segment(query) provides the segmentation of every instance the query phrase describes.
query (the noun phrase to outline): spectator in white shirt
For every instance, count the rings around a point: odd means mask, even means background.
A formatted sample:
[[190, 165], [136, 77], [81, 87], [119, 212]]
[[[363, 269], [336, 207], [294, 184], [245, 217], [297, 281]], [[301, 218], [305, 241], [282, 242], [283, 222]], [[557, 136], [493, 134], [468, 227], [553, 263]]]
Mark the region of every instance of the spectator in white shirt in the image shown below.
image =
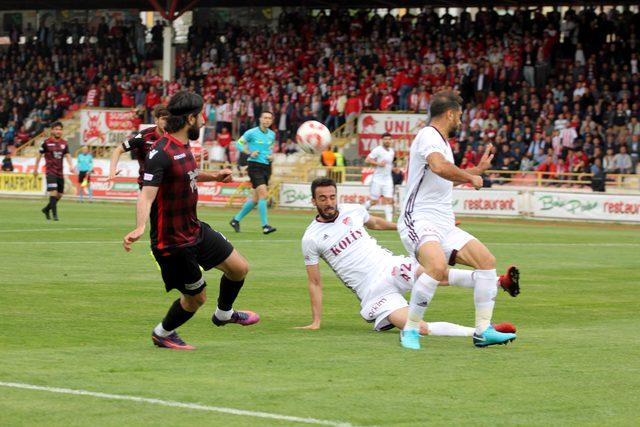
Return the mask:
[[631, 157], [627, 152], [627, 148], [625, 144], [620, 147], [620, 152], [614, 156], [613, 162], [614, 164], [614, 169], [616, 173], [627, 174], [631, 173], [632, 165], [632, 161]]

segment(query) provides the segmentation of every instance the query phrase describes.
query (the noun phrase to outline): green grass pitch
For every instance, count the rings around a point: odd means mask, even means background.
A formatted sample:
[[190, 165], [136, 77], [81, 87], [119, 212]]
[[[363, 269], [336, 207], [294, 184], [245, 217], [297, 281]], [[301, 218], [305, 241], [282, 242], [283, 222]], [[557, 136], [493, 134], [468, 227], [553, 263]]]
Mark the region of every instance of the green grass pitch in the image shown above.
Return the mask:
[[[638, 425], [640, 400], [640, 227], [509, 220], [463, 219], [462, 227], [486, 243], [498, 259], [500, 272], [512, 262], [521, 268], [522, 294], [515, 299], [499, 291], [493, 320], [514, 322], [518, 328], [518, 338], [512, 345], [483, 349], [473, 348], [470, 338], [427, 337], [420, 352], [402, 351], [396, 331], [376, 333], [360, 318], [358, 301], [323, 265], [324, 313], [321, 331], [293, 330], [311, 321], [305, 271], [298, 241], [313, 215], [309, 212], [272, 212], [270, 221], [279, 232], [263, 237], [255, 211], [242, 224], [243, 232], [235, 235], [228, 225], [232, 210], [200, 207], [199, 217], [227, 235], [239, 251], [247, 257], [252, 268], [235, 308], [256, 310], [263, 319], [254, 327], [213, 327], [210, 318], [217, 295], [219, 272], [207, 272], [209, 302], [180, 331], [183, 339], [199, 348], [194, 353], [155, 349], [149, 336], [178, 293], [166, 294], [146, 243], [136, 243], [133, 253], [126, 254], [119, 242], [135, 223], [133, 204], [82, 204], [66, 199], [59, 204], [61, 222], [47, 222], [39, 210], [46, 202], [42, 201], [0, 199], [0, 381], [176, 401], [362, 425]], [[119, 426], [127, 425], [281, 426], [301, 423], [204, 411], [0, 386], [0, 425]], [[472, 325], [474, 315], [472, 292], [464, 289], [440, 288], [426, 318]], [[400, 254], [403, 249], [396, 232], [373, 232], [383, 245]]]

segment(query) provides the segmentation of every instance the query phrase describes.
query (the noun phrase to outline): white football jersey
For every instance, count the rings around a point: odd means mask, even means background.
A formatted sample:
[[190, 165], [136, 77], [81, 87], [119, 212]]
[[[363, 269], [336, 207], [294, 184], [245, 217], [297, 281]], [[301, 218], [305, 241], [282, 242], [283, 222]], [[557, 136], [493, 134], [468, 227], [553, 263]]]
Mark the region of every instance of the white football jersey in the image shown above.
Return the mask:
[[354, 204], [340, 204], [338, 208], [339, 216], [332, 222], [326, 223], [315, 220], [308, 226], [302, 239], [302, 250], [306, 265], [318, 265], [320, 257], [324, 260], [347, 287], [356, 293], [360, 300], [366, 297], [370, 285], [376, 283], [376, 279], [387, 264], [386, 260], [392, 256], [391, 252], [379, 246], [376, 240], [368, 234], [364, 226], [369, 219], [369, 215], [362, 205]]
[[388, 180], [392, 179], [392, 175], [393, 161], [395, 157], [395, 153], [393, 149], [389, 148], [388, 150], [381, 145], [374, 148], [370, 153], [368, 157], [377, 162], [385, 162], [385, 166], [376, 166], [374, 172], [372, 179], [381, 181]]
[[445, 179], [432, 172], [429, 168], [426, 157], [435, 152], [442, 154], [448, 162], [454, 163], [453, 153], [449, 143], [434, 127], [428, 126], [420, 130], [416, 136], [411, 146], [410, 153], [406, 196], [403, 202], [402, 214], [403, 220], [412, 220], [423, 219], [443, 226], [453, 226], [455, 222], [452, 206], [452, 198], [453, 182]]

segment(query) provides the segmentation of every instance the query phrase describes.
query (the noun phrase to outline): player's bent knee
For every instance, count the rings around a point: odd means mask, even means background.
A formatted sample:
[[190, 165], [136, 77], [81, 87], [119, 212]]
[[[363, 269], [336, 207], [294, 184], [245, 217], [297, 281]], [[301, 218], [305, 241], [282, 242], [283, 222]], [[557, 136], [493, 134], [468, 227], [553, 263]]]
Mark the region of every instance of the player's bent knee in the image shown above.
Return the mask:
[[230, 279], [234, 281], [239, 281], [244, 279], [247, 275], [250, 269], [248, 261], [238, 253], [234, 253], [234, 258], [225, 271], [225, 276]]
[[435, 263], [426, 267], [426, 273], [432, 278], [440, 282], [447, 278], [447, 273], [448, 269], [445, 263]]
[[489, 253], [483, 257], [479, 263], [479, 269], [484, 270], [492, 270], [496, 268], [496, 259], [494, 255], [490, 253]]
[[201, 306], [205, 304], [206, 300], [206, 292], [203, 291], [198, 294], [194, 295], [183, 295], [181, 300], [181, 304], [186, 311], [192, 312], [196, 312]]
[[205, 292], [201, 292], [193, 297], [193, 299], [198, 308], [205, 304], [205, 303], [207, 299], [206, 294]]
[[246, 277], [249, 271], [249, 264], [246, 260], [242, 259], [238, 266], [233, 273], [233, 277], [229, 277], [230, 279], [235, 280], [237, 281], [242, 280]]

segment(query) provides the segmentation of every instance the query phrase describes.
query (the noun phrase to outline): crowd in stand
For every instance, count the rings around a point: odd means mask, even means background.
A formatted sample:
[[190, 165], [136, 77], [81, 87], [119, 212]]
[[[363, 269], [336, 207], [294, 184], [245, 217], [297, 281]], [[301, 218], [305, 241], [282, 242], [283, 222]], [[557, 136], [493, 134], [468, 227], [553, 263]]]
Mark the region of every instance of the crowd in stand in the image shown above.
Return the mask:
[[[500, 15], [495, 10], [480, 10], [473, 19], [467, 11], [456, 17], [426, 9], [418, 15], [382, 16], [364, 10], [352, 15], [346, 9], [312, 15], [301, 11], [283, 13], [275, 30], [229, 24], [222, 27], [191, 27], [188, 46], [177, 53], [176, 79], [166, 83], [151, 67], [149, 45], [140, 44], [142, 25], [102, 24], [92, 30], [97, 43], [77, 45], [79, 30], [70, 27], [63, 31], [74, 33], [73, 44], [64, 44], [65, 37], [46, 34], [36, 43], [12, 46], [0, 56], [0, 123], [4, 141], [28, 138], [74, 103], [111, 107], [141, 107], [142, 113], [180, 89], [189, 88], [205, 96], [210, 139], [218, 138], [226, 127], [224, 144], [255, 124], [262, 110], [272, 111], [281, 151], [295, 148], [291, 139], [299, 124], [310, 119], [323, 120], [332, 131], [343, 124], [352, 132], [354, 118], [363, 110], [428, 112], [430, 95], [441, 89], [457, 89], [466, 101], [462, 133], [452, 142], [457, 162], [462, 167], [474, 167], [486, 142], [496, 146], [495, 170], [541, 170], [551, 177], [563, 172], [635, 173], [640, 147], [640, 78], [638, 59], [640, 14], [625, 7], [624, 11], [581, 8], [561, 13], [519, 8]], [[155, 26], [152, 47], [161, 44], [161, 27]]]

